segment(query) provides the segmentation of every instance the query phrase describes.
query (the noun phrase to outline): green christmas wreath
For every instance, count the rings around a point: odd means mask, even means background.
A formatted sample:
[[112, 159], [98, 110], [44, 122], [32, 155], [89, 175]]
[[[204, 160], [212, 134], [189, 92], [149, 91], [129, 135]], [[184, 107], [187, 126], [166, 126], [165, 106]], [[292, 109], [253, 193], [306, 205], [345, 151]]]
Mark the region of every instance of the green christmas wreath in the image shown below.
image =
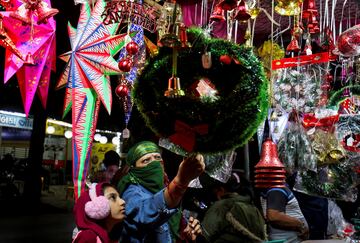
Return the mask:
[[[190, 28], [188, 32], [188, 39], [193, 47], [179, 51], [177, 71], [182, 87], [186, 95], [176, 98], [165, 97], [163, 93], [167, 90], [168, 80], [172, 75], [172, 49], [164, 47], [160, 49], [159, 55], [149, 61], [135, 85], [132, 94], [134, 101], [147, 124], [156, 135], [167, 138], [175, 133], [175, 122], [180, 121], [192, 127], [205, 124], [209, 126], [206, 134], [196, 134], [194, 151], [206, 153], [224, 152], [242, 145], [250, 139], [267, 114], [268, 102], [268, 82], [265, 77], [262, 65], [250, 49], [224, 40], [206, 37], [202, 30], [197, 28]], [[217, 91], [217, 99], [201, 99], [195, 95], [193, 88], [195, 82], [203, 78], [208, 79]], [[212, 67], [206, 70], [202, 65], [202, 56], [206, 51], [211, 53]], [[225, 64], [218, 59], [225, 55], [231, 58], [231, 64]]]
[[333, 94], [331, 96], [329, 101], [329, 105], [327, 106], [336, 106], [347, 98], [347, 97], [342, 96], [345, 89], [349, 89], [353, 95], [360, 95], [360, 85], [349, 85], [351, 86], [346, 86], [337, 91]]

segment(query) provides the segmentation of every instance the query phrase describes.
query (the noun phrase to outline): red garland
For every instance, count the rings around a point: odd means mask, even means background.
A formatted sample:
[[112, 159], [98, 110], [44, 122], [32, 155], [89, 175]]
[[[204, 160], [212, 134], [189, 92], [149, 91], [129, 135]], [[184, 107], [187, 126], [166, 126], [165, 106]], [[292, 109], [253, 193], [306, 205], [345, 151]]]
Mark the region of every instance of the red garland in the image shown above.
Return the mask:
[[305, 114], [302, 122], [304, 128], [314, 128], [312, 127], [324, 128], [326, 129], [333, 126], [339, 119], [339, 115], [336, 115], [323, 118], [319, 119], [314, 116], [316, 115], [310, 114]]

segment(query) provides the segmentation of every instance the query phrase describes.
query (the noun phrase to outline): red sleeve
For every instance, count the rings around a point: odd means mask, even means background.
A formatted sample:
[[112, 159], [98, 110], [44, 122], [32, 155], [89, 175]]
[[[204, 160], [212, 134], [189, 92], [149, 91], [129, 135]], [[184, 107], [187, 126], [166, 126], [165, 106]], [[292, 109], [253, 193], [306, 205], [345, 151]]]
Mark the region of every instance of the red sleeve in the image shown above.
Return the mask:
[[97, 243], [97, 237], [96, 233], [90, 230], [81, 230], [81, 232], [79, 232], [73, 242], [74, 243]]

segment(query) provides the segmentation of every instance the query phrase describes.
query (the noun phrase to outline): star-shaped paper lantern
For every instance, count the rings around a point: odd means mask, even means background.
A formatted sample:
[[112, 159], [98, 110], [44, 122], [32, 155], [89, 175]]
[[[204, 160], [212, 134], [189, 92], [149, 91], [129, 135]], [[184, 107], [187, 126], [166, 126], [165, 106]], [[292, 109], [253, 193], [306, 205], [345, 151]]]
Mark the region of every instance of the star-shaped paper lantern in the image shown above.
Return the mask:
[[65, 69], [61, 76], [57, 87], [67, 86], [64, 109], [65, 115], [72, 105], [73, 159], [73, 179], [75, 191], [75, 198], [78, 198], [85, 187], [85, 180], [89, 163], [90, 153], [98, 115], [100, 100], [104, 105], [110, 114], [112, 102], [111, 89], [108, 75], [120, 73], [117, 61], [111, 56], [124, 46], [126, 34], [120, 35], [114, 35], [117, 29], [112, 26], [105, 26], [100, 17], [104, 10], [106, 3], [102, 0], [98, 0], [92, 11], [89, 4], [85, 2], [82, 6], [78, 24], [76, 29], [69, 24], [68, 29], [72, 50], [60, 56], [61, 59], [67, 62]]

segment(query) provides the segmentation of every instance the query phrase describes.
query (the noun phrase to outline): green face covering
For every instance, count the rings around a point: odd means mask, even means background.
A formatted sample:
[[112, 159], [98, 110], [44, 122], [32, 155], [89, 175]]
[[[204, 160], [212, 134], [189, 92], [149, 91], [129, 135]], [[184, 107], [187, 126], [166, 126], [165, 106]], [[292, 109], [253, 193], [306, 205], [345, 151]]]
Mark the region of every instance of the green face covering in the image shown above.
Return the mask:
[[[139, 184], [145, 187], [146, 189], [155, 194], [164, 188], [164, 173], [163, 168], [160, 161], [153, 161], [148, 165], [144, 167], [132, 167], [129, 172], [126, 176], [122, 178], [118, 184], [118, 188], [120, 195], [123, 193], [130, 184]], [[179, 238], [179, 233], [181, 217], [181, 209], [176, 214], [171, 217], [168, 222], [169, 223], [172, 237], [175, 239]]]
[[127, 175], [119, 181], [118, 188], [121, 195], [125, 189], [131, 184], [140, 184], [152, 193], [156, 193], [164, 188], [164, 173], [163, 168], [160, 161], [153, 161], [148, 165], [144, 167], [132, 167]]

